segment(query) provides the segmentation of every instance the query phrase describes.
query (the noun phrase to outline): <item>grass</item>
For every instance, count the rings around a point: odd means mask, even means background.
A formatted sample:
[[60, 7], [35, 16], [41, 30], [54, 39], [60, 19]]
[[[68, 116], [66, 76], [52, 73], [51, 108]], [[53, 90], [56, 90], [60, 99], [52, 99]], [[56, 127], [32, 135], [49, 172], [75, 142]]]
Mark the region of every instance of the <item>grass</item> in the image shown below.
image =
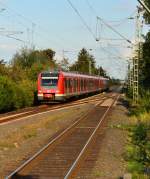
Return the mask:
[[128, 136], [128, 144], [126, 147], [126, 152], [125, 159], [127, 162], [127, 170], [131, 173], [133, 174], [133, 178], [138, 179], [144, 179], [149, 178], [145, 175], [144, 174], [145, 168], [150, 165], [150, 144], [149, 139], [150, 135], [150, 114], [146, 112], [147, 113], [142, 113], [138, 116], [132, 116], [130, 119], [134, 121], [134, 125], [130, 128]]
[[97, 169], [96, 168], [93, 172], [93, 176], [96, 177], [105, 177], [105, 174], [101, 171]]
[[114, 125], [110, 125], [110, 128], [120, 129], [123, 130], [128, 131], [132, 129], [133, 127], [133, 125], [123, 124], [112, 124]]
[[150, 179], [150, 176], [142, 174], [134, 173], [133, 172], [132, 179]]
[[37, 135], [37, 130], [32, 130], [23, 135], [23, 137], [25, 140], [30, 138], [38, 136]]

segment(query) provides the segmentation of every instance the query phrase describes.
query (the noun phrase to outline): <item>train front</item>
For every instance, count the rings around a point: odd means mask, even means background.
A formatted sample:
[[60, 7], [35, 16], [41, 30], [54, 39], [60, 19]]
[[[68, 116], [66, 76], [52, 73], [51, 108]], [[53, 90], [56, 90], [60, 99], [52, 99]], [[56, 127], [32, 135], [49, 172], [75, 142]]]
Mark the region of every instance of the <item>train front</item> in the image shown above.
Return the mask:
[[60, 90], [61, 92], [60, 87], [60, 85], [58, 85], [62, 82], [59, 82], [59, 72], [43, 72], [39, 74], [38, 79], [38, 101], [53, 101], [57, 100], [57, 97], [55, 96], [59, 96]]

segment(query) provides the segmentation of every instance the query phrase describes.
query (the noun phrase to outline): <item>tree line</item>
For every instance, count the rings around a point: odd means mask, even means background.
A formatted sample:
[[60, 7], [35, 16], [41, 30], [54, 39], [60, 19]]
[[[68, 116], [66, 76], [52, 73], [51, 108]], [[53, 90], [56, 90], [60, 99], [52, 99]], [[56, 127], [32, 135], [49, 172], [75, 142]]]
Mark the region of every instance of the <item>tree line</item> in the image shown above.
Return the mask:
[[[141, 88], [145, 90], [149, 90], [150, 88], [150, 30], [144, 37], [144, 43], [142, 43], [141, 54], [142, 52], [142, 58], [139, 62], [139, 80]], [[143, 9], [143, 14], [144, 12], [143, 17], [144, 19], [146, 24], [150, 24], [150, 13], [149, 15], [145, 9]], [[150, 0], [144, 0], [144, 2], [150, 10]]]
[[69, 59], [64, 59], [59, 63], [55, 58], [55, 53], [52, 49], [38, 50], [23, 48], [13, 56], [9, 63], [6, 63], [4, 59], [0, 60], [0, 112], [4, 112], [21, 108], [33, 105], [35, 99], [37, 87], [37, 78], [38, 74], [42, 71], [59, 70], [61, 69], [67, 71], [76, 71], [87, 74], [89, 71], [89, 62], [91, 65], [91, 71], [93, 75], [97, 75], [106, 76], [106, 71], [101, 67], [96, 67], [96, 63], [94, 57], [88, 53], [88, 52], [84, 47], [79, 53], [77, 59], [73, 64], [69, 64]]

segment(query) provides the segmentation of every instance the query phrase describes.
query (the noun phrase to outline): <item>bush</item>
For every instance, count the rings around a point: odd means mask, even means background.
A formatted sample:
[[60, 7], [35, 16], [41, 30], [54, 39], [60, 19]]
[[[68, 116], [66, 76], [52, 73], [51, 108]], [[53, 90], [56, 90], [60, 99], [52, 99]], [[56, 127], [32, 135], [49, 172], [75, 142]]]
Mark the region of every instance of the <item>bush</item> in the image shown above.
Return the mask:
[[15, 89], [14, 100], [14, 108], [16, 109], [21, 108], [26, 106], [30, 106], [33, 105], [34, 97], [34, 87], [33, 83], [28, 80], [22, 80], [24, 81], [20, 81], [18, 85], [15, 85], [14, 91]]
[[143, 173], [146, 167], [149, 166], [150, 162], [150, 143], [148, 139], [148, 133], [149, 127], [145, 123], [137, 121], [139, 122], [133, 127], [131, 129], [129, 133], [129, 140], [127, 140], [131, 143], [126, 147], [126, 159], [128, 162], [128, 171], [134, 173], [139, 174]]
[[132, 173], [137, 172], [138, 173], [142, 173], [144, 170], [144, 165], [143, 164], [136, 161], [131, 161], [129, 162], [128, 163], [128, 171]]
[[13, 84], [12, 80], [5, 76], [0, 76], [0, 112], [3, 112], [11, 110], [13, 108], [13, 104], [14, 100], [13, 102], [14, 98], [13, 100], [14, 92], [13, 88], [14, 82]]
[[150, 110], [150, 91], [148, 91], [142, 90], [141, 97], [140, 102], [139, 100], [140, 106], [140, 108], [142, 112], [149, 112]]
[[142, 145], [146, 144], [147, 140], [147, 127], [144, 123], [140, 122], [138, 122], [138, 123], [132, 130], [132, 136], [131, 134], [132, 139], [132, 143], [135, 145]]
[[34, 100], [34, 96], [35, 86], [31, 81], [27, 80], [23, 80], [18, 83], [18, 84], [14, 82], [9, 78], [5, 76], [1, 76], [0, 79], [0, 112], [4, 112], [9, 111], [14, 109], [18, 109], [23, 107], [30, 106], [33, 104]]

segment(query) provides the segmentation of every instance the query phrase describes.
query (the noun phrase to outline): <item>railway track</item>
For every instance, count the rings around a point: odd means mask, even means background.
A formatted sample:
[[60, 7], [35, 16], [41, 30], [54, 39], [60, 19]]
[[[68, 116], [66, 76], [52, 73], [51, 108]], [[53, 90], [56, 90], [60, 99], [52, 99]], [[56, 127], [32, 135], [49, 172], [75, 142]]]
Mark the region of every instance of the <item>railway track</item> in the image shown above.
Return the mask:
[[108, 106], [100, 106], [106, 99], [110, 99], [110, 96], [104, 99], [100, 102], [96, 102], [95, 108], [93, 109], [87, 114], [83, 117], [79, 119], [51, 141], [45, 146], [37, 153], [9, 175], [5, 179], [16, 178], [48, 178], [52, 179], [57, 178], [66, 178], [64, 179], [72, 178], [75, 176], [82, 162], [84, 162], [84, 158], [88, 153], [88, 149], [90, 145], [92, 145], [97, 133], [101, 126], [104, 120], [111, 108], [114, 103], [118, 99], [119, 95], [113, 95], [111, 98], [113, 99], [111, 104]]
[[63, 108], [70, 107], [78, 105], [80, 105], [90, 102], [98, 101], [100, 96], [105, 98], [106, 95], [99, 94], [94, 96], [93, 96], [83, 99], [75, 101], [74, 101], [67, 103], [59, 104], [55, 104], [51, 106], [47, 105], [42, 105], [26, 111], [16, 113], [5, 116], [0, 117], [0, 124], [6, 123], [17, 119], [22, 119], [22, 118], [31, 116], [37, 114], [44, 112], [55, 110]]

